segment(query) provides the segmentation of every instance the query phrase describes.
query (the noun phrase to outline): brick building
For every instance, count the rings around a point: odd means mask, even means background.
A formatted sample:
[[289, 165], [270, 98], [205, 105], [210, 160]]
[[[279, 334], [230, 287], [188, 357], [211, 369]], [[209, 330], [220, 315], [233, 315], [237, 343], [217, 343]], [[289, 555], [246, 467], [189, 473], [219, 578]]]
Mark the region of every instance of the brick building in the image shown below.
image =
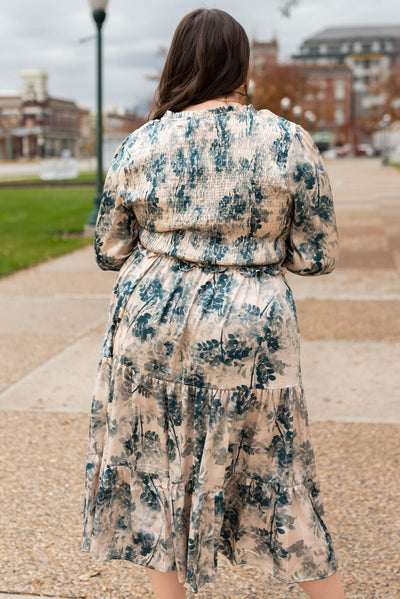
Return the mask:
[[352, 107], [351, 118], [354, 141], [370, 140], [360, 128], [361, 123], [370, 113], [371, 109], [384, 104], [385, 97], [371, 93], [371, 86], [388, 78], [391, 69], [400, 62], [400, 24], [382, 26], [364, 26], [334, 27], [328, 28], [316, 34], [303, 42], [299, 53], [293, 56], [296, 61], [306, 65], [333, 66], [347, 66], [352, 74]]
[[254, 39], [251, 46], [251, 54], [250, 75], [253, 79], [263, 75], [271, 64], [276, 64], [278, 59], [278, 43], [276, 39], [264, 42], [258, 41]]
[[294, 68], [299, 69], [305, 74], [307, 82], [307, 92], [302, 98], [298, 98], [296, 102], [301, 108], [304, 116], [310, 111], [315, 115], [314, 138], [318, 143], [319, 139], [322, 147], [324, 139], [328, 145], [339, 145], [354, 141], [352, 135], [352, 72], [346, 65], [294, 65]]
[[93, 130], [89, 111], [78, 107], [74, 101], [50, 97], [47, 90], [47, 75], [45, 71], [38, 69], [30, 69], [21, 71], [22, 87], [21, 92], [0, 92], [0, 159], [8, 159], [59, 156], [63, 150], [68, 150], [75, 157], [85, 152], [85, 148], [93, 147]]
[[[276, 39], [269, 42], [253, 41], [252, 48], [250, 72], [256, 87], [273, 86], [275, 96], [270, 106], [263, 107], [277, 110], [283, 115], [302, 124], [311, 131], [320, 147], [351, 142], [352, 103], [352, 71], [346, 64], [320, 64], [298, 62], [282, 63], [278, 62], [278, 45]], [[288, 87], [287, 82], [291, 73], [295, 74], [303, 82], [301, 86]], [[288, 97], [291, 105], [284, 111], [280, 109], [280, 100], [284, 97]], [[314, 119], [307, 120], [310, 114]]]

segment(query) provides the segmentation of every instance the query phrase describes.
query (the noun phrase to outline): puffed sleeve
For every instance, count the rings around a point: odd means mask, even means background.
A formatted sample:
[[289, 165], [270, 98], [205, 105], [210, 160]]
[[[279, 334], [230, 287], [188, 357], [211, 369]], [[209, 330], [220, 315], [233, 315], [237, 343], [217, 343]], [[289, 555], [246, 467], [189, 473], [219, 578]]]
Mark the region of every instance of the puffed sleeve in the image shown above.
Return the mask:
[[320, 275], [330, 273], [335, 267], [338, 255], [338, 237], [335, 213], [330, 182], [319, 152], [310, 135], [301, 126], [296, 126], [296, 132], [288, 156], [288, 184], [289, 192], [292, 198], [292, 216], [289, 234], [286, 241], [287, 253], [283, 265], [289, 270], [300, 275]]
[[119, 270], [138, 244], [139, 225], [132, 208], [124, 203], [124, 199], [127, 193], [129, 186], [133, 184], [131, 178], [129, 143], [128, 136], [117, 150], [107, 174], [95, 227], [94, 246], [97, 263], [102, 270]]

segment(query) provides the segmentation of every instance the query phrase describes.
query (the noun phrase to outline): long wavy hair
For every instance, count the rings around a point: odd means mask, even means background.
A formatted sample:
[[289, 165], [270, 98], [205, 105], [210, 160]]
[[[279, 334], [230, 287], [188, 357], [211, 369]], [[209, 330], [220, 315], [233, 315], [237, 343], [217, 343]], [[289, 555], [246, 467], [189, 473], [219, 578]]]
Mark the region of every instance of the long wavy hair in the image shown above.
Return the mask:
[[242, 85], [246, 85], [250, 54], [250, 45], [245, 29], [230, 15], [222, 10], [201, 8], [191, 12], [182, 19], [176, 28], [154, 98], [154, 103], [148, 116], [151, 120], [160, 118], [168, 110], [175, 112], [182, 110], [187, 106], [230, 94]]

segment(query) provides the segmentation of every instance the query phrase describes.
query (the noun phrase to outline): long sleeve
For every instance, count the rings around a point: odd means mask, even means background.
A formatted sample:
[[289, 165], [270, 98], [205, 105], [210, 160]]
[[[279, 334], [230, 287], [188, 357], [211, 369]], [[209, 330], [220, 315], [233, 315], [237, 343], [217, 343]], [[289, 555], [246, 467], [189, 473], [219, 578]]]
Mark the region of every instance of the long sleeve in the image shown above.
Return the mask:
[[128, 137], [119, 147], [107, 174], [95, 228], [94, 245], [97, 264], [104, 270], [119, 270], [137, 245], [139, 230], [139, 224], [131, 207], [126, 205], [124, 201], [128, 188], [133, 183], [130, 179]]
[[287, 248], [287, 254], [283, 265], [289, 270], [300, 275], [320, 275], [330, 273], [335, 267], [338, 254], [338, 236], [331, 188], [328, 176], [323, 164], [318, 150], [309, 134], [298, 125], [288, 156], [288, 188], [293, 201], [293, 211], [289, 235], [286, 242]]

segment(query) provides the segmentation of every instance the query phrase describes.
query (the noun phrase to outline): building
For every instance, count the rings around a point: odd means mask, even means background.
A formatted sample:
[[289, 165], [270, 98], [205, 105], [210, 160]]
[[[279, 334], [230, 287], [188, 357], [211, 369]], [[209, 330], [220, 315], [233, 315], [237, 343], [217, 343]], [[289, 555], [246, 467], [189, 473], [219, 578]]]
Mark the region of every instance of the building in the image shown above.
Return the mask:
[[126, 137], [135, 130], [144, 124], [145, 120], [137, 115], [136, 113], [120, 108], [115, 108], [106, 112], [103, 118], [104, 122], [103, 145], [104, 163], [106, 165], [110, 163], [117, 149], [124, 139]]
[[325, 144], [330, 145], [338, 145], [353, 142], [352, 135], [352, 74], [350, 68], [345, 65], [325, 64], [293, 65], [297, 69], [301, 69], [306, 78], [307, 93], [302, 97], [296, 99], [296, 103], [301, 107], [303, 116], [311, 112], [315, 117], [315, 126], [314, 139], [321, 147]]
[[251, 47], [251, 52], [250, 75], [253, 79], [263, 75], [271, 64], [276, 64], [278, 60], [278, 41], [274, 38], [274, 40], [263, 42], [253, 39]]
[[377, 111], [385, 103], [385, 95], [371, 92], [374, 85], [386, 80], [394, 66], [400, 63], [400, 25], [380, 26], [334, 27], [325, 29], [305, 41], [302, 45], [299, 54], [292, 57], [298, 62], [304, 65], [335, 66], [345, 65], [350, 69], [353, 79], [351, 105], [351, 128], [352, 132], [351, 141], [355, 143], [362, 141], [370, 141], [370, 135], [366, 130], [363, 124], [373, 110]]
[[[278, 62], [278, 46], [276, 40], [268, 42], [253, 41], [250, 71], [254, 86], [254, 97], [256, 101], [261, 98], [262, 107], [268, 108], [302, 124], [312, 131], [313, 136], [321, 148], [334, 144], [347, 143], [351, 140], [352, 100], [352, 72], [346, 64], [299, 62], [282, 63]], [[288, 98], [290, 102], [289, 107], [283, 111], [280, 103], [283, 98]], [[261, 95], [256, 92], [262, 88]]]
[[396, 62], [400, 60], [400, 25], [391, 25], [387, 26], [365, 26], [333, 27], [325, 29], [303, 42], [299, 54], [293, 56], [294, 59], [306, 64], [317, 64], [322, 65], [345, 64], [351, 69], [353, 76], [353, 88], [355, 92], [366, 93], [369, 84], [374, 82]]
[[68, 150], [72, 156], [80, 156], [84, 151], [84, 147], [93, 147], [93, 127], [88, 128], [89, 112], [78, 107], [73, 101], [51, 97], [48, 93], [47, 86], [47, 73], [39, 69], [30, 69], [21, 71], [22, 88], [20, 92], [0, 92], [0, 159], [32, 158], [37, 157], [60, 156], [63, 150]]

